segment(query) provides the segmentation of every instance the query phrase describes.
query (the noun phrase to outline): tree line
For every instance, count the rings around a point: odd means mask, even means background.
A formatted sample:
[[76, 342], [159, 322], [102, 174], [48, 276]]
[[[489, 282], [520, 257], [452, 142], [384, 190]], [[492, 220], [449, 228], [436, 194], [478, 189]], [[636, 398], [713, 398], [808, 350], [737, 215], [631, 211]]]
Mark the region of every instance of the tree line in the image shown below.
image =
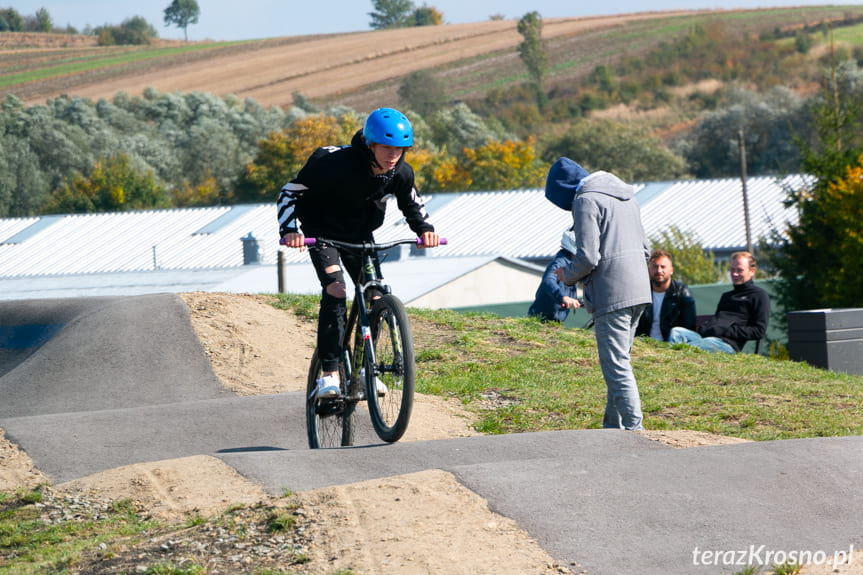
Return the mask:
[[[368, 13], [371, 19], [369, 25], [373, 29], [383, 29], [418, 26], [439, 25], [443, 24], [443, 13], [434, 7], [424, 4], [418, 7], [410, 0], [371, 0], [373, 11]], [[158, 38], [158, 34], [154, 27], [141, 16], [134, 16], [124, 20], [120, 25], [106, 25], [93, 28], [87, 27], [81, 33], [98, 37], [98, 45], [134, 45], [149, 44], [152, 39]], [[79, 34], [78, 30], [70, 25], [62, 29], [56, 28], [48, 10], [42, 6], [34, 15], [21, 15], [14, 7], [0, 8], [0, 32], [29, 32]], [[197, 0], [172, 0], [163, 12], [165, 25], [175, 25], [184, 31], [184, 38], [188, 42], [188, 26], [197, 23], [200, 15], [200, 9]]]
[[[57, 97], [46, 104], [27, 107], [13, 95], [6, 98], [0, 118], [0, 216], [26, 216], [53, 210], [91, 211], [100, 209], [88, 204], [70, 205], [70, 182], [87, 178], [97, 164], [104, 170], [110, 158], [123, 154], [129, 160], [122, 168], [152, 175], [154, 184], [162, 189], [150, 207], [162, 207], [270, 201], [277, 189], [295, 173], [316, 146], [349, 143], [352, 133], [361, 127], [362, 116], [350, 108], [319, 109], [300, 93], [294, 93], [294, 106], [285, 110], [230, 96], [222, 98], [203, 93], [161, 94], [150, 88], [137, 98], [119, 92], [113, 100], [92, 101], [74, 97]], [[547, 168], [560, 156], [576, 158], [590, 170], [606, 169], [629, 181], [663, 181], [695, 176], [705, 178], [739, 175], [738, 131], [744, 127], [749, 175], [795, 173], [802, 168], [801, 144], [810, 146], [818, 139], [811, 107], [823, 97], [819, 94], [805, 99], [780, 86], [762, 94], [741, 88], [729, 91], [724, 104], [702, 115], [686, 133], [679, 134], [670, 147], [640, 124], [581, 118], [559, 133], [522, 137], [493, 117], [482, 117], [463, 101], [454, 105], [413, 108], [408, 89], [398, 91], [408, 99], [402, 103], [415, 130], [415, 146], [408, 155], [422, 192], [451, 192], [542, 187]], [[863, 73], [852, 58], [836, 65], [846, 85], [849, 99], [863, 102]], [[146, 205], [116, 201], [101, 209], [142, 209]], [[416, 87], [416, 77], [408, 77], [402, 87]]]
[[[14, 7], [0, 8], [0, 32], [23, 32], [81, 34], [96, 37], [99, 45], [143, 45], [150, 44], [152, 40], [158, 38], [158, 31], [142, 16], [135, 16], [125, 19], [118, 25], [107, 24], [93, 28], [88, 26], [81, 32], [69, 24], [66, 28], [55, 28], [52, 17], [47, 9], [42, 7], [33, 15], [21, 15]], [[166, 25], [174, 25], [184, 30], [185, 39], [188, 40], [187, 28], [191, 24], [197, 23], [200, 13], [200, 8], [196, 0], [172, 0], [164, 11], [164, 21]]]
[[[743, 130], [749, 175], [784, 174], [803, 171], [818, 178], [813, 189], [789, 190], [788, 203], [799, 211], [801, 224], [793, 230], [780, 230], [760, 249], [770, 256], [765, 267], [782, 277], [778, 293], [788, 310], [811, 306], [815, 302], [863, 306], [863, 270], [860, 266], [862, 218], [859, 170], [863, 160], [863, 133], [859, 111], [863, 110], [863, 75], [858, 54], [832, 50], [822, 61], [821, 91], [805, 98], [773, 82], [736, 84], [713, 98], [697, 92], [688, 100], [703, 108], [689, 128], [665, 140], [640, 124], [593, 119], [573, 107], [565, 117], [558, 88], [545, 92], [542, 74], [532, 74], [525, 91], [491, 92], [481, 101], [448, 103], [443, 89], [428, 70], [409, 74], [398, 90], [400, 105], [414, 125], [415, 144], [409, 155], [421, 192], [450, 192], [542, 187], [548, 166], [560, 156], [573, 157], [590, 170], [606, 169], [631, 182], [738, 176], [739, 164], [738, 134]], [[163, 95], [150, 88], [137, 98], [120, 92], [111, 101], [63, 97], [30, 108], [11, 95], [4, 100], [0, 117], [0, 217], [18, 217], [46, 213], [78, 213], [273, 201], [279, 188], [296, 173], [313, 149], [320, 145], [347, 144], [365, 116], [343, 106], [322, 110], [298, 92], [294, 94], [294, 105], [286, 110], [264, 107], [253, 101], [200, 93]], [[657, 79], [653, 66], [664, 66], [672, 72], [667, 82], [695, 81], [723, 38], [719, 30], [695, 28], [681, 38], [661, 45], [638, 61], [625, 58], [614, 67], [598, 65], [582, 85], [572, 86], [582, 104], [593, 92], [613, 103], [639, 91], [633, 87], [654, 85], [652, 96], [638, 95], [647, 105], [659, 99], [666, 81], [638, 83], [633, 78]], [[655, 242], [685, 255], [698, 251], [697, 240], [674, 229]], [[537, 40], [541, 18], [525, 19], [525, 44]], [[537, 44], [520, 49], [526, 68], [543, 48]], [[820, 281], [819, 267], [828, 262], [835, 281]], [[726, 67], [750, 66], [726, 57]], [[717, 271], [711, 263], [697, 274]], [[774, 61], [774, 72], [784, 65]]]

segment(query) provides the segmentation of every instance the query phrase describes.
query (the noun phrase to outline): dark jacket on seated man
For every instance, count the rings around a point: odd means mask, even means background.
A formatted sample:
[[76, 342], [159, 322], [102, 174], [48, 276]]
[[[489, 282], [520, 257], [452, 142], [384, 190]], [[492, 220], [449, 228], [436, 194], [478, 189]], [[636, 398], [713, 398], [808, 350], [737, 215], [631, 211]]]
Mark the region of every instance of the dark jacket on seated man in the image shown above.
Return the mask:
[[720, 337], [733, 347], [739, 353], [748, 340], [760, 340], [765, 336], [770, 314], [770, 303], [768, 294], [763, 288], [757, 287], [751, 279], [744, 283], [734, 286], [733, 290], [723, 293], [717, 306], [715, 315], [700, 325], [697, 332], [703, 337]]
[[[681, 282], [672, 279], [665, 292], [660, 311], [660, 328], [663, 340], [667, 341], [671, 328], [676, 326], [696, 330], [696, 314], [694, 298], [689, 288]], [[640, 318], [636, 331], [636, 335], [650, 336], [651, 326], [654, 319], [653, 304], [649, 304]]]

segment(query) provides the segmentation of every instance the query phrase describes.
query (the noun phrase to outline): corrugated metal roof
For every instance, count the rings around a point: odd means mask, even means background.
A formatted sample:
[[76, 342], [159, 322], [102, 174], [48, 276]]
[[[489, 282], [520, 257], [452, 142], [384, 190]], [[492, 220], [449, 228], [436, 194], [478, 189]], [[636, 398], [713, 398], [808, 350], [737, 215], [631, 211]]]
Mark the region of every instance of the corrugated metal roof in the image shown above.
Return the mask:
[[[0, 279], [0, 300], [6, 300], [136, 295], [201, 291], [236, 293], [276, 293], [278, 289], [278, 273], [275, 265], [249, 265], [239, 267], [199, 270], [163, 270], [80, 274], [8, 278]], [[416, 258], [382, 263], [382, 269], [385, 280], [406, 304], [493, 261], [509, 261], [505, 258], [485, 257], [471, 257], [422, 259]], [[321, 287], [311, 264], [296, 263], [286, 266], [286, 293], [319, 294]], [[529, 264], [521, 264], [524, 268], [536, 272], [538, 281], [543, 269]], [[349, 282], [349, 289], [353, 291], [353, 285]]]
[[[741, 179], [721, 179], [717, 180], [685, 181], [668, 183], [666, 188], [645, 202], [636, 194], [642, 205], [642, 221], [648, 236], [653, 237], [673, 225], [696, 235], [704, 247], [716, 251], [728, 251], [746, 248], [746, 233]], [[787, 223], [797, 224], [797, 210], [784, 207], [787, 186], [798, 188], [804, 185], [804, 178], [800, 176], [791, 176], [779, 181], [771, 177], [748, 178], [747, 183], [747, 198], [752, 243], [757, 244], [759, 238], [768, 238], [773, 230], [784, 230]]]
[[38, 224], [38, 219], [0, 220], [0, 277], [9, 277], [140, 271], [159, 269], [178, 270], [234, 267], [243, 265], [243, 238], [250, 233], [262, 240], [262, 255], [275, 263], [278, 238], [274, 205], [268, 204], [236, 207], [240, 215], [211, 233], [198, 233], [202, 228], [232, 211], [232, 207], [218, 207], [64, 216], [20, 244], [2, 244], [5, 239], [29, 226]]
[[[162, 270], [195, 270], [239, 267], [243, 265], [243, 239], [250, 234], [258, 240], [262, 264], [276, 264], [278, 245], [276, 206], [270, 203], [228, 207], [216, 207], [62, 216], [53, 221], [37, 218], [0, 219], [0, 278], [6, 278]], [[545, 200], [542, 189], [433, 195], [426, 198], [431, 220], [440, 234], [448, 238], [451, 244], [432, 250], [419, 250], [424, 257], [500, 256], [528, 260], [548, 259], [558, 250], [561, 233], [572, 223], [570, 214]], [[705, 248], [722, 251], [746, 246], [740, 180], [724, 179], [638, 184], [636, 198], [641, 203], [644, 228], [650, 238], [673, 225], [697, 234]], [[781, 182], [769, 177], [750, 178], [747, 183], [753, 242], [786, 222], [796, 223], [797, 212], [782, 205], [786, 195], [783, 185], [801, 186], [803, 179], [796, 175]], [[381, 241], [413, 236], [392, 199], [383, 227], [374, 234]], [[285, 250], [286, 263], [308, 262], [307, 251]], [[7, 243], [17, 236], [21, 243]]]

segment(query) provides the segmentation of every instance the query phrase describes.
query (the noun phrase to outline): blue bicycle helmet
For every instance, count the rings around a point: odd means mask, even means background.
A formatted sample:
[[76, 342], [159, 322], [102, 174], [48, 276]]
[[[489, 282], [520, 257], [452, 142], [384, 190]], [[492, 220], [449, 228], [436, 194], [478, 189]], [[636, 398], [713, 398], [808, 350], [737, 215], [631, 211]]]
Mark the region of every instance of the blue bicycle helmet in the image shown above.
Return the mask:
[[374, 143], [400, 147], [411, 147], [413, 143], [413, 132], [409, 120], [400, 111], [390, 108], [378, 108], [369, 115], [364, 125], [363, 136], [367, 145]]

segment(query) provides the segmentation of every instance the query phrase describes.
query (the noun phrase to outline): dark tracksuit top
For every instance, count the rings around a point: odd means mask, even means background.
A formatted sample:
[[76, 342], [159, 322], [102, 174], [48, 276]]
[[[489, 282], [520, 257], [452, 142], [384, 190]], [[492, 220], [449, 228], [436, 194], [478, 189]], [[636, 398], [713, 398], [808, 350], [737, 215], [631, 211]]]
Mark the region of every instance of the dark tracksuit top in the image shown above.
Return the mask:
[[401, 158], [391, 173], [376, 177], [371, 170], [372, 153], [363, 140], [362, 132], [358, 131], [353, 138], [350, 146], [318, 148], [310, 157], [295, 178], [283, 187], [278, 197], [278, 213], [280, 236], [301, 230], [306, 237], [322, 237], [349, 242], [370, 241], [374, 230], [380, 227], [384, 220], [387, 197], [393, 195], [409, 226], [418, 236], [435, 229], [428, 221], [424, 205], [414, 185], [414, 169]]
[[714, 316], [700, 326], [698, 332], [703, 337], [721, 337], [739, 353], [748, 340], [761, 340], [765, 335], [769, 319], [770, 307], [769, 296], [765, 290], [755, 285], [754, 281], [750, 280], [742, 284], [734, 286], [733, 290], [723, 293], [718, 304]]

